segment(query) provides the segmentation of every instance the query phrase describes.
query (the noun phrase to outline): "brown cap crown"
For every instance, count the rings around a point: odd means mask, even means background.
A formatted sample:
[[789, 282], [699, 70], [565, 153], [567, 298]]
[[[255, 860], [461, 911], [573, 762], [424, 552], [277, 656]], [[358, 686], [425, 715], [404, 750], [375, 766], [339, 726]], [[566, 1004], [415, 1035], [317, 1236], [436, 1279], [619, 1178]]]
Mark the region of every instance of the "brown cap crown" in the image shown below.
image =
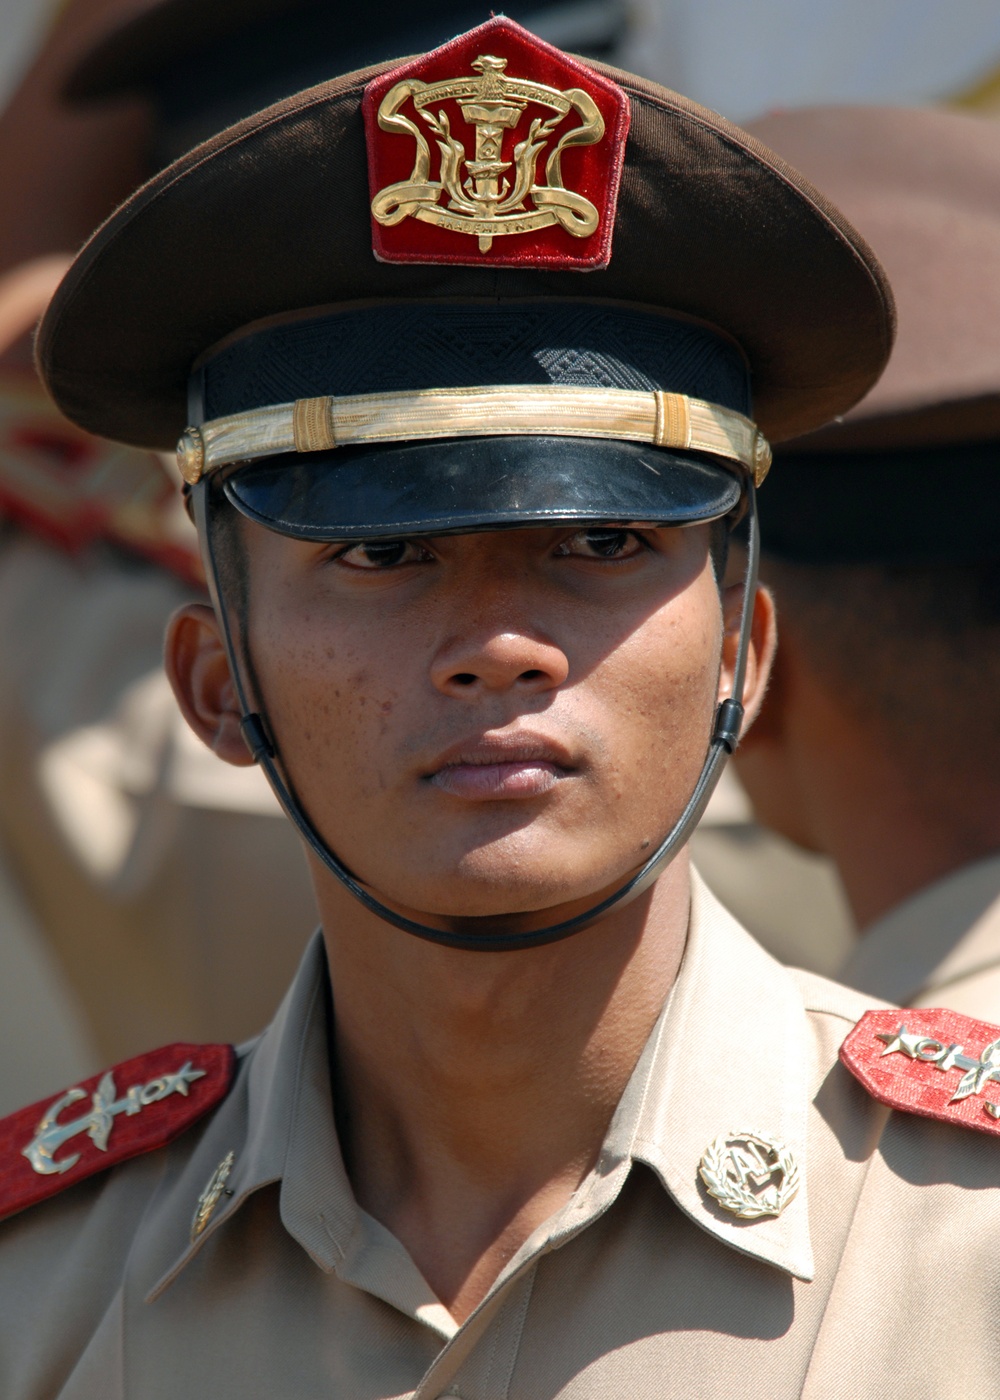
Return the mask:
[[595, 63], [592, 67], [626, 91], [632, 112], [609, 267], [593, 272], [381, 264], [373, 257], [362, 99], [367, 83], [390, 64], [347, 75], [282, 101], [203, 144], [151, 180], [92, 237], [62, 283], [39, 330], [38, 361], [44, 380], [64, 413], [89, 430], [131, 443], [170, 448], [188, 423], [187, 383], [192, 364], [209, 348], [251, 323], [314, 307], [441, 298], [585, 298], [667, 310], [708, 322], [739, 343], [750, 365], [756, 419], [767, 437], [778, 439], [809, 431], [851, 407], [870, 389], [886, 362], [893, 338], [893, 297], [876, 257], [841, 214], [780, 158], [714, 113], [652, 83]]

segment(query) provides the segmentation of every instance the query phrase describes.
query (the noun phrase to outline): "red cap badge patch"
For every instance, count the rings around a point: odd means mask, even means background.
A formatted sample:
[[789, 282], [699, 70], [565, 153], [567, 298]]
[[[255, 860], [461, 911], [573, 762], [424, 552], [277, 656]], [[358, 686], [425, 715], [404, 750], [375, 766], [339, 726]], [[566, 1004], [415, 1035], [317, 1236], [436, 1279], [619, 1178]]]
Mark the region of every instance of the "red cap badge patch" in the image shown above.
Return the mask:
[[618, 86], [501, 16], [374, 80], [365, 91], [363, 107], [367, 138], [374, 252], [379, 261], [593, 270], [608, 266], [629, 116], [628, 98]]
[[130, 1060], [71, 1089], [56, 1098], [27, 1106], [0, 1122], [0, 1220], [61, 1192], [64, 1188], [126, 1160], [166, 1145], [221, 1101], [232, 1084], [236, 1054], [230, 1045], [174, 1044]]
[[874, 1098], [892, 1108], [1000, 1135], [1000, 1027], [948, 1010], [923, 1008], [903, 1010], [872, 1010], [863, 1016], [841, 1045], [840, 1059]]

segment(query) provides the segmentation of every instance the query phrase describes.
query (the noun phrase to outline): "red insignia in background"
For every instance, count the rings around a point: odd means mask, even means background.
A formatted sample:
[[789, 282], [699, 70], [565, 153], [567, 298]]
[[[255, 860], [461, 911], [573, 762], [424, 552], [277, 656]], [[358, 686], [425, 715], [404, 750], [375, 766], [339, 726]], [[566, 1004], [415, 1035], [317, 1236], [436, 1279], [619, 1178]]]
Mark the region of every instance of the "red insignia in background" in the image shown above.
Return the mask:
[[61, 1192], [66, 1187], [124, 1161], [168, 1144], [223, 1099], [231, 1084], [235, 1066], [233, 1046], [176, 1044], [138, 1056], [61, 1094], [22, 1109], [0, 1122], [0, 1220]]
[[59, 414], [33, 372], [9, 371], [0, 376], [0, 518], [9, 518], [64, 551], [74, 553], [107, 539], [164, 567], [189, 582], [204, 584], [196, 533], [185, 513], [180, 492], [157, 455], [106, 441], [85, 433]]
[[592, 270], [608, 266], [629, 118], [628, 97], [618, 86], [502, 16], [492, 20], [424, 56], [384, 73], [367, 87], [363, 103], [368, 152], [374, 253], [379, 261]]
[[874, 1098], [892, 1108], [1000, 1135], [1000, 1028], [947, 1009], [869, 1010], [849, 1034], [840, 1048], [840, 1059]]

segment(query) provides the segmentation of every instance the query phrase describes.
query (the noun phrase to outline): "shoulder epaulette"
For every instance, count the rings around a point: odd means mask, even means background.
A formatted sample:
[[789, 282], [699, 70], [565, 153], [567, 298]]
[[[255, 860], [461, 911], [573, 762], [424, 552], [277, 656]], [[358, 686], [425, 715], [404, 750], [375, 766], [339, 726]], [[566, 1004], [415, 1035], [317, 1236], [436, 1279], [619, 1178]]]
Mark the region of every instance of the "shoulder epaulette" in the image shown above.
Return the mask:
[[901, 1010], [873, 1010], [865, 1013], [842, 1044], [839, 1058], [875, 1099], [895, 1109], [1000, 1135], [1000, 1027], [945, 1009], [921, 1008]]
[[236, 1057], [232, 1045], [176, 1043], [133, 1058], [83, 1082], [55, 1098], [44, 1100], [19, 1110], [0, 1122], [0, 1220], [53, 1196], [63, 1189], [131, 1158], [165, 1146], [223, 1100], [232, 1082]]

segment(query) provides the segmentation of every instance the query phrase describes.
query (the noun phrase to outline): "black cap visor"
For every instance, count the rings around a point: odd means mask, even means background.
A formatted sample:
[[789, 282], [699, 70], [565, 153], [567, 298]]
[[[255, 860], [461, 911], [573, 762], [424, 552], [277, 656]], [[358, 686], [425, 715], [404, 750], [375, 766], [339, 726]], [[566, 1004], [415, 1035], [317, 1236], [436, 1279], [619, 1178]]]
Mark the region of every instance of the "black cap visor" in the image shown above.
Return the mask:
[[737, 472], [713, 460], [617, 440], [533, 436], [436, 440], [393, 446], [381, 445], [275, 457], [237, 467], [225, 481], [225, 496], [244, 516], [280, 534], [315, 541], [445, 534], [580, 521], [615, 521], [682, 526], [715, 520], [737, 510], [743, 489]]

